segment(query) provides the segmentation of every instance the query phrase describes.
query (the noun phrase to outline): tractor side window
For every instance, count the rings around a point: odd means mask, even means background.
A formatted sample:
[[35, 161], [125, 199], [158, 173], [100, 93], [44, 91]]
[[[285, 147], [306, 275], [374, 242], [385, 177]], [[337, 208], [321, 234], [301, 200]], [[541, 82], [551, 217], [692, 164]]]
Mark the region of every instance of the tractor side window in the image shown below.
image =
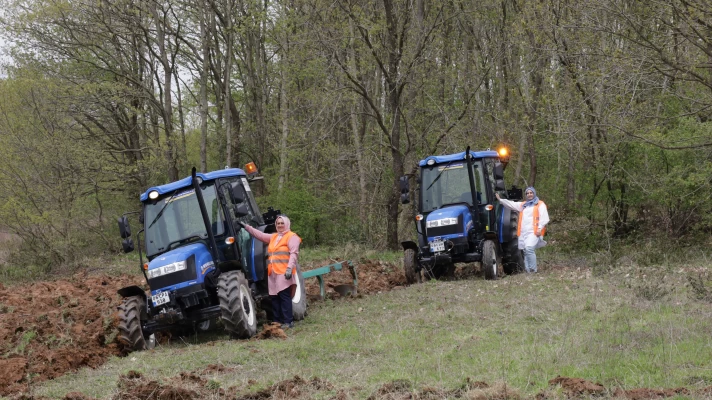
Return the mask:
[[[230, 184], [223, 186], [226, 199], [230, 199], [229, 206], [230, 212], [230, 216], [233, 221], [238, 220], [246, 224], [249, 224], [253, 226], [258, 226], [263, 224], [262, 216], [258, 211], [257, 205], [246, 178], [242, 177], [236, 177], [225, 180]], [[248, 211], [248, 215], [239, 218], [234, 212], [234, 207], [232, 207], [232, 197], [229, 192], [234, 187], [241, 195], [243, 202], [235, 204], [236, 205], [244, 203], [246, 206]]]
[[486, 189], [484, 183], [484, 173], [482, 163], [478, 162], [473, 165], [473, 175], [478, 198], [480, 204], [488, 204], [489, 202]]

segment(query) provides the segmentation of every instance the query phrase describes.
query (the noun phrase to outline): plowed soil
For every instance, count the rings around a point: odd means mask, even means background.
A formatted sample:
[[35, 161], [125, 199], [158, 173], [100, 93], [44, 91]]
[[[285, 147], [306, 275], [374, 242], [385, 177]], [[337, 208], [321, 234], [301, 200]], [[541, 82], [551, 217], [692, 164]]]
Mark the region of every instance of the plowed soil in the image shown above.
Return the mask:
[[[20, 393], [26, 390], [30, 382], [35, 383], [54, 378], [83, 367], [97, 368], [111, 356], [122, 356], [117, 340], [117, 307], [122, 301], [116, 290], [131, 285], [136, 285], [147, 288], [142, 277], [77, 274], [68, 279], [37, 282], [9, 287], [0, 284], [0, 396]], [[356, 265], [359, 289], [352, 295], [362, 295], [389, 290], [404, 283], [404, 276], [395, 265], [376, 261], [367, 261]], [[353, 279], [347, 268], [324, 276], [327, 283], [327, 296], [332, 298], [341, 296], [332, 287], [343, 284], [353, 284]], [[287, 337], [279, 327], [266, 325], [257, 338], [262, 339]], [[309, 301], [320, 301], [319, 286], [316, 279], [308, 279], [305, 284]], [[189, 398], [181, 394], [178, 398]]]

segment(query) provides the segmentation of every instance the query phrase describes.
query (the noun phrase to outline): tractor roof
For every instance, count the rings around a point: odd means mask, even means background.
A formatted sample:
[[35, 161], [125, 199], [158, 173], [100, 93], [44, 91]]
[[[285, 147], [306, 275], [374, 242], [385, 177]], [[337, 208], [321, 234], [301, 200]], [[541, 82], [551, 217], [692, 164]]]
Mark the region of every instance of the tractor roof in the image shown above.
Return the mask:
[[[159, 186], [155, 186], [148, 189], [140, 196], [140, 200], [144, 201], [148, 199], [148, 193], [155, 190], [161, 195], [172, 192], [179, 188], [188, 187], [192, 184], [190, 175], [189, 176], [180, 180]], [[232, 168], [230, 169], [226, 169], [214, 171], [206, 173], [196, 173], [196, 176], [201, 178], [204, 181], [208, 181], [226, 177], [247, 176], [243, 170], [238, 168]]]
[[[423, 167], [427, 165], [427, 161], [432, 159], [437, 164], [445, 163], [456, 160], [465, 160], [465, 152], [463, 152], [447, 155], [434, 156], [430, 156], [424, 159], [419, 162], [419, 166]], [[493, 150], [487, 150], [485, 151], [470, 151], [470, 154], [473, 159], [489, 158], [490, 157], [499, 158], [499, 154]]]

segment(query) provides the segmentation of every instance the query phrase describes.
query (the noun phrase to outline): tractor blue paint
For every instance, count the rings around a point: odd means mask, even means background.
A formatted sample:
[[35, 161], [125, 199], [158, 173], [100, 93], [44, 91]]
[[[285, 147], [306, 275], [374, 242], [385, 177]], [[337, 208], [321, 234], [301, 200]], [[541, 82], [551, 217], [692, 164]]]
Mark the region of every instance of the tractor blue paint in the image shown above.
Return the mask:
[[[170, 193], [181, 188], [190, 188], [192, 183], [191, 177], [190, 176], [177, 181], [163, 185], [152, 187], [147, 190], [139, 197], [142, 202], [148, 200], [148, 194], [153, 191], [157, 191], [160, 196]], [[203, 182], [207, 181], [211, 181], [219, 178], [234, 177], [242, 176], [247, 177], [246, 173], [242, 169], [236, 168], [220, 170], [207, 173], [196, 173], [196, 176], [200, 178]]]
[[176, 283], [163, 287], [151, 288], [151, 295], [155, 295], [161, 292], [175, 290], [190, 286], [203, 284], [206, 274], [215, 269], [215, 264], [209, 251], [206, 245], [202, 243], [193, 243], [175, 249], [163, 254], [149, 262], [148, 270], [147, 272], [149, 276], [153, 270], [179, 262], [186, 262], [191, 256], [195, 256], [195, 262], [187, 267], [193, 268], [194, 272], [195, 278], [188, 281]]

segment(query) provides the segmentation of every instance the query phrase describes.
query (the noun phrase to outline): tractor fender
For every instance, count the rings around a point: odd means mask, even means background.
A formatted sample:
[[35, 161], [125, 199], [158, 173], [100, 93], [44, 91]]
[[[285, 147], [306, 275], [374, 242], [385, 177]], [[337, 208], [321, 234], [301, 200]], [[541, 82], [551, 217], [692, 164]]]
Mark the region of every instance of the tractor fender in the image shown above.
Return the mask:
[[134, 296], [140, 296], [146, 301], [147, 299], [145, 291], [138, 286], [133, 285], [135, 286], [130, 286], [119, 289], [117, 292], [123, 298]]
[[417, 244], [413, 241], [402, 241], [401, 244], [403, 248], [404, 251], [409, 249], [413, 249], [416, 253], [417, 255], [420, 251], [420, 250]]

